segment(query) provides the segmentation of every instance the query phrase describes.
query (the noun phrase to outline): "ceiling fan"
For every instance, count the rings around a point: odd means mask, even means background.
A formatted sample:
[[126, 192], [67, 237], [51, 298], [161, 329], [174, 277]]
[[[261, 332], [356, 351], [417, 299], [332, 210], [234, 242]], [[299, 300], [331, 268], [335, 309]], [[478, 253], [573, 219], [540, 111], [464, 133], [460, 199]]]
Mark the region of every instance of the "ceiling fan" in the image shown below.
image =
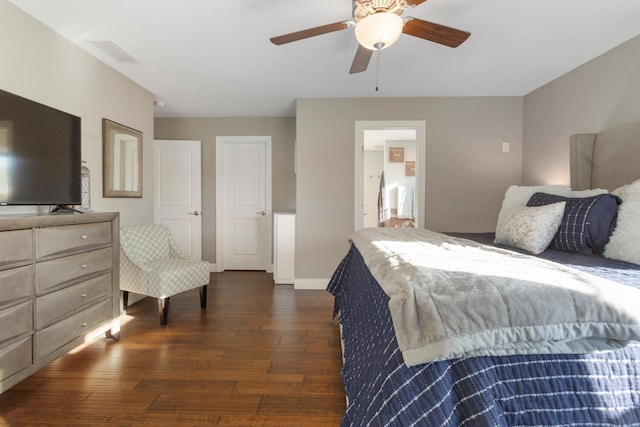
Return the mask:
[[404, 10], [412, 8], [427, 0], [353, 0], [353, 20], [347, 20], [311, 28], [270, 38], [272, 43], [280, 45], [324, 34], [355, 27], [355, 34], [359, 44], [356, 54], [349, 72], [352, 74], [362, 72], [367, 69], [373, 51], [379, 51], [388, 47], [396, 41], [401, 33], [410, 35], [450, 47], [457, 47], [469, 37], [471, 33], [412, 17], [400, 17]]

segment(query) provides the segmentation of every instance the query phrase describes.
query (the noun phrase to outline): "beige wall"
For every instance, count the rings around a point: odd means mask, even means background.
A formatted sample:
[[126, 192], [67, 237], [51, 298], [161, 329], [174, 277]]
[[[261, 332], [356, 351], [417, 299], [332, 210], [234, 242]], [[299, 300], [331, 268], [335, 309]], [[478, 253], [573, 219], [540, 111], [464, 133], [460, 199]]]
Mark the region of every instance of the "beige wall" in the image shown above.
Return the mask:
[[524, 106], [525, 113], [523, 139], [523, 183], [529, 185], [551, 183], [568, 184], [570, 180], [569, 167], [569, 136], [576, 133], [595, 132], [640, 119], [640, 36], [631, 40], [532, 92], [525, 97]]
[[[24, 97], [81, 117], [82, 121], [82, 156], [91, 172], [91, 190], [92, 208], [97, 211], [120, 211], [122, 225], [153, 222], [152, 168], [153, 112], [153, 95], [149, 92], [83, 51], [36, 20], [25, 14], [7, 1], [0, 1], [0, 50], [2, 54], [0, 62], [0, 88]], [[144, 156], [143, 199], [102, 198], [102, 121], [104, 117], [142, 131], [144, 142]], [[35, 212], [36, 208], [20, 207], [2, 207], [0, 213]]]
[[[520, 183], [521, 175], [523, 97], [477, 97], [466, 98], [298, 99], [297, 104], [297, 168], [296, 285], [312, 287], [326, 281], [348, 249], [347, 239], [353, 231], [354, 207], [354, 138], [356, 121], [394, 120], [426, 120], [426, 227], [440, 231], [493, 231], [504, 192], [508, 185]], [[510, 153], [502, 153], [502, 142], [510, 142]]]
[[278, 118], [159, 118], [155, 120], [155, 139], [201, 140], [202, 144], [203, 239], [202, 258], [212, 263], [216, 261], [215, 246], [215, 161], [215, 141], [217, 136], [272, 136], [272, 207], [274, 212], [295, 210], [296, 204], [294, 162], [295, 117], [280, 117]]

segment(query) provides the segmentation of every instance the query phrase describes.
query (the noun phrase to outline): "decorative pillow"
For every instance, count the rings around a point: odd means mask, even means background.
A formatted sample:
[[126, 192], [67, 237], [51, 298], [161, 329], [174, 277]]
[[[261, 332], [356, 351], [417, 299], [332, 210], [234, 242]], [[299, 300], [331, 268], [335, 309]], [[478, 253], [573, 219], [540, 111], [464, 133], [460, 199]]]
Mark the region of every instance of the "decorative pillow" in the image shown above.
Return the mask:
[[565, 201], [566, 205], [561, 224], [551, 246], [557, 249], [570, 252], [602, 254], [611, 234], [615, 228], [618, 209], [621, 200], [618, 196], [611, 194], [603, 194], [595, 196], [582, 198], [572, 198], [543, 193], [536, 193], [531, 196], [526, 206], [538, 206]]
[[622, 203], [619, 208], [618, 213], [617, 224], [605, 249], [604, 256], [610, 258], [640, 264], [640, 179], [630, 184], [621, 187], [611, 192], [617, 195], [622, 199]]
[[521, 249], [533, 254], [538, 254], [544, 251], [548, 246], [556, 234], [561, 223], [565, 207], [566, 202], [561, 202], [535, 207], [519, 207], [511, 209], [499, 231], [496, 231], [495, 243]]
[[496, 228], [496, 234], [501, 228], [504, 220], [511, 209], [518, 207], [522, 207], [526, 206], [527, 202], [532, 195], [537, 192], [541, 192], [566, 196], [569, 196], [571, 190], [569, 186], [565, 185], [554, 185], [532, 186], [523, 186], [511, 185], [506, 191], [498, 217]]

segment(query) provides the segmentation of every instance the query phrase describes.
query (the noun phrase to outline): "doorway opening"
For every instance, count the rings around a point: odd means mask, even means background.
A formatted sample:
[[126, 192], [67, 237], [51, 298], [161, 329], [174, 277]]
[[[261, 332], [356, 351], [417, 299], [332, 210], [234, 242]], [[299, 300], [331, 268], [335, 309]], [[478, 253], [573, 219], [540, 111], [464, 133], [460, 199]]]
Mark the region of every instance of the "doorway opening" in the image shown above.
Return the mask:
[[355, 173], [354, 230], [368, 227], [424, 227], [425, 175], [425, 141], [426, 125], [424, 121], [356, 121], [355, 126]]

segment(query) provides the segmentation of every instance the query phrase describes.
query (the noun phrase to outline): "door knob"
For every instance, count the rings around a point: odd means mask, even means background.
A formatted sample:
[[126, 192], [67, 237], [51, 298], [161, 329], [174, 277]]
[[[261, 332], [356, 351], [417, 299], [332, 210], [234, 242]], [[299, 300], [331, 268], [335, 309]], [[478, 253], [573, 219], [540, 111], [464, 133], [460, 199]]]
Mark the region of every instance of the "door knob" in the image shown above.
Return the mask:
[[196, 216], [200, 215], [201, 214], [197, 211], [193, 211], [195, 212], [189, 212], [189, 214]]
[[267, 214], [263, 211], [259, 211], [261, 212], [256, 212], [256, 214], [263, 215], [263, 216]]

